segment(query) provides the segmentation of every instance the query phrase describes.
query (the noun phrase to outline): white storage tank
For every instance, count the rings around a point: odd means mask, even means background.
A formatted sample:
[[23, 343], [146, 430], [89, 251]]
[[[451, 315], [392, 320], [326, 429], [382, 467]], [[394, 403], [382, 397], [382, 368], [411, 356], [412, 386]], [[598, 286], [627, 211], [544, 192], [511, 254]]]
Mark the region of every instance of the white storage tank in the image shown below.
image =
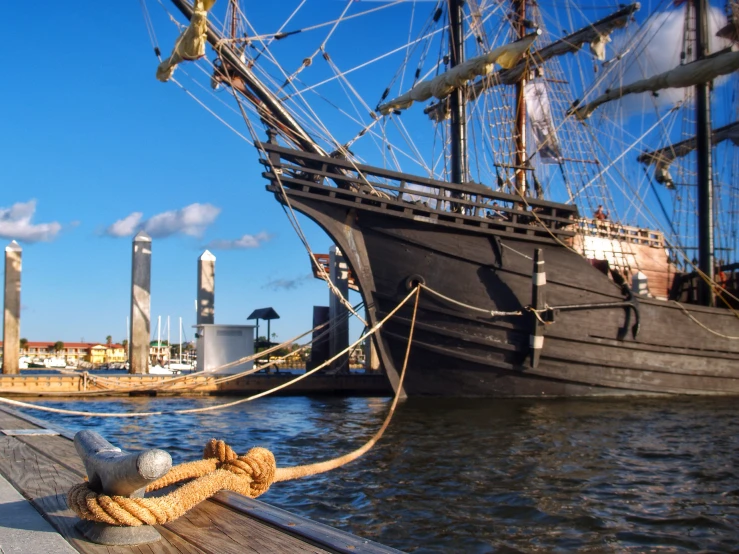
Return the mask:
[[254, 354], [254, 325], [196, 324], [197, 367], [198, 371], [202, 371], [223, 374], [235, 374], [253, 368], [254, 360], [245, 362], [223, 369], [219, 369], [224, 365]]

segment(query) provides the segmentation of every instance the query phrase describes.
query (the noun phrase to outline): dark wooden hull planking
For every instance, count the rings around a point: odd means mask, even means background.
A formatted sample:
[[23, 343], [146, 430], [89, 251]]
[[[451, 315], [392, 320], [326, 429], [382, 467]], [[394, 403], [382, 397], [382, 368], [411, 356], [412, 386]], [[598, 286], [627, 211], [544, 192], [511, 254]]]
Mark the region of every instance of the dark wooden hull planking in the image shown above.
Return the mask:
[[[405, 387], [407, 395], [470, 397], [646, 395], [674, 394], [739, 395], [739, 340], [724, 338], [695, 323], [677, 303], [636, 296], [628, 308], [622, 287], [560, 241], [516, 229], [496, 229], [413, 215], [417, 210], [390, 210], [360, 202], [333, 186], [322, 191], [306, 186], [283, 186], [291, 206], [319, 224], [343, 251], [358, 283], [372, 323], [379, 321], [407, 295], [412, 282], [422, 280], [427, 286], [456, 301], [486, 310], [506, 312], [522, 311], [522, 315], [493, 317], [422, 292]], [[391, 382], [395, 381], [404, 359], [413, 306], [409, 303], [380, 330], [376, 345]], [[616, 304], [611, 307], [554, 310], [553, 321], [543, 326], [524, 308], [531, 304], [534, 250], [541, 249], [546, 275], [546, 304], [551, 307]], [[739, 337], [739, 318], [726, 309], [685, 306], [691, 316], [710, 329], [725, 335]], [[531, 335], [538, 332], [544, 337], [538, 363], [532, 364]], [[272, 184], [267, 187], [284, 204], [283, 193], [271, 172]], [[639, 333], [633, 335], [638, 311]]]

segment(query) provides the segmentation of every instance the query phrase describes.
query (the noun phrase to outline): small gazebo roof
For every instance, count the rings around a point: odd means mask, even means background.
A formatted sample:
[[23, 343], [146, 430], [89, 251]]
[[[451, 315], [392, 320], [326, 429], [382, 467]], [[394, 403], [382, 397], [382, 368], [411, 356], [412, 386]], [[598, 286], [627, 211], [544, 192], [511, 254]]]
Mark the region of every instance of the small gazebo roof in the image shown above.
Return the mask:
[[247, 317], [247, 320], [258, 319], [266, 320], [279, 319], [280, 317], [277, 313], [272, 307], [268, 307], [254, 310], [251, 315]]

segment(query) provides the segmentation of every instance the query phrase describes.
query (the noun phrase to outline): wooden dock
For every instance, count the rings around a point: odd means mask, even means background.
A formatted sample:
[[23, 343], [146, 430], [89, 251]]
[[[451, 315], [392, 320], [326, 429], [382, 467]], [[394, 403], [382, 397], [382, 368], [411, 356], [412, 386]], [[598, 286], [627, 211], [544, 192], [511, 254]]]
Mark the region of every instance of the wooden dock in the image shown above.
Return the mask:
[[[355, 553], [377, 554], [399, 552], [395, 550], [289, 513], [261, 502], [231, 493], [222, 492], [200, 504], [176, 521], [157, 527], [163, 537], [159, 542], [130, 547], [110, 547], [90, 543], [74, 528], [78, 518], [66, 505], [66, 494], [71, 486], [81, 482], [86, 474], [76, 451], [69, 432], [32, 417], [0, 407], [0, 474], [31, 503], [67, 542], [79, 552], [95, 554], [145, 553], [149, 554], [246, 553]], [[22, 429], [59, 432], [59, 435], [7, 435], [4, 431]], [[0, 546], [5, 532], [10, 532], [0, 520]], [[24, 552], [35, 553], [38, 543], [30, 543]]]
[[[97, 375], [99, 381], [81, 371], [78, 375], [51, 374], [47, 375], [0, 375], [0, 395], [8, 397], [27, 397], [42, 396], [49, 393], [57, 395], [84, 393], [105, 396], [127, 396], [246, 395], [266, 391], [293, 379], [297, 376], [285, 373], [275, 374], [256, 374], [221, 383], [215, 382], [224, 375], [195, 375], [172, 381], [172, 376], [154, 375], [115, 375], [111, 376]], [[392, 390], [386, 376], [381, 374], [369, 374], [331, 375], [315, 374], [277, 393], [285, 395], [326, 394], [357, 395], [391, 395]]]

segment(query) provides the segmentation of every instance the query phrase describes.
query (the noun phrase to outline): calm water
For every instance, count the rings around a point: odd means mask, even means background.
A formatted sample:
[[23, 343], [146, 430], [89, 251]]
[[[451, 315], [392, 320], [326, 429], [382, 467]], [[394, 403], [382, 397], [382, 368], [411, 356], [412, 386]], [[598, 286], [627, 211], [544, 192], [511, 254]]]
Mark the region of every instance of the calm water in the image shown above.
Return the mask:
[[[739, 399], [667, 399], [542, 401], [536, 400], [411, 400], [402, 405], [380, 445], [359, 461], [326, 475], [276, 485], [260, 499], [293, 512], [409, 552], [648, 552], [739, 551]], [[284, 397], [269, 398], [208, 414], [122, 420], [53, 416], [54, 421], [70, 429], [95, 428], [115, 444], [130, 449], [157, 447], [169, 450], [176, 462], [198, 458], [208, 438], [223, 438], [240, 453], [257, 444], [273, 450], [281, 467], [331, 458], [357, 447], [380, 426], [389, 399]], [[101, 411], [135, 411], [176, 409], [222, 403], [225, 399], [137, 399], [43, 403], [50, 405]]]

